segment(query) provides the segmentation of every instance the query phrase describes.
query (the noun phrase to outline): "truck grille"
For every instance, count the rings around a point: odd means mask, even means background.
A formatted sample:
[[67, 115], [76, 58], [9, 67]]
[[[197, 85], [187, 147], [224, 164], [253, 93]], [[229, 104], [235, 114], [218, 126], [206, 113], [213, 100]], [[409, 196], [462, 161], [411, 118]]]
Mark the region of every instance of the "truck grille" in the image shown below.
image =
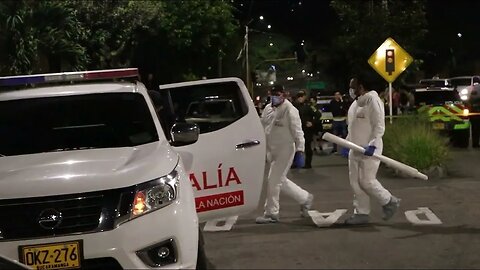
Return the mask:
[[31, 198], [0, 200], [0, 240], [7, 240], [39, 237], [58, 236], [71, 234], [109, 230], [113, 229], [115, 217], [119, 203], [120, 195], [122, 191], [118, 189], [98, 192]]

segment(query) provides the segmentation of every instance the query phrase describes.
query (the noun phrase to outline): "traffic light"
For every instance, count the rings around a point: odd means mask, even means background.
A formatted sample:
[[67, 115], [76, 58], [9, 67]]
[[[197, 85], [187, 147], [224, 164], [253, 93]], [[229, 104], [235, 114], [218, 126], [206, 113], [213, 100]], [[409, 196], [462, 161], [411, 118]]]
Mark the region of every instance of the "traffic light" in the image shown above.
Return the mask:
[[386, 72], [390, 75], [392, 75], [393, 72], [395, 72], [395, 58], [394, 49], [387, 49], [386, 52], [386, 62], [385, 60], [386, 68], [385, 66]]

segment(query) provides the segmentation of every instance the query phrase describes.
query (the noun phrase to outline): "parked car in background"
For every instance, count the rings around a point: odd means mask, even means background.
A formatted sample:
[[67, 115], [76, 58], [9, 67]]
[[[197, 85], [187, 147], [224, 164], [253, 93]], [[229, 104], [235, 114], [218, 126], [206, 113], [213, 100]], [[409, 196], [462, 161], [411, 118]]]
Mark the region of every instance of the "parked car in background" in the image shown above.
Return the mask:
[[422, 80], [423, 84], [421, 84], [416, 88], [414, 93], [415, 107], [419, 113], [424, 113], [429, 119], [432, 124], [432, 128], [447, 136], [449, 136], [453, 145], [461, 147], [468, 147], [470, 138], [470, 131], [469, 110], [465, 101], [461, 99], [459, 93], [449, 84], [449, 80], [445, 79], [437, 80]]
[[470, 101], [471, 99], [475, 99], [479, 97], [480, 97], [479, 88], [480, 90], [480, 76], [462, 76], [458, 77], [454, 77], [449, 79], [451, 83], [455, 90], [459, 93], [461, 100], [466, 101]]
[[335, 90], [328, 90], [324, 89], [318, 91], [316, 96], [317, 100], [317, 108], [322, 114], [321, 120], [323, 129], [323, 132], [332, 132], [333, 119], [333, 115], [330, 109], [330, 102], [334, 97]]

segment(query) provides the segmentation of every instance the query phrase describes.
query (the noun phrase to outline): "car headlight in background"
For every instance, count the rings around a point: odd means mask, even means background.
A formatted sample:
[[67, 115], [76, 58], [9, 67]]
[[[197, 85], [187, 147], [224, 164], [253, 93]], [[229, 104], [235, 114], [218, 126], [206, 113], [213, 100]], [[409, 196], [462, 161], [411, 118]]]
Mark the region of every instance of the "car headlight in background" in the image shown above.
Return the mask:
[[467, 95], [468, 94], [468, 90], [469, 89], [465, 88], [461, 90], [460, 94], [463, 95]]
[[461, 100], [465, 101], [468, 100], [468, 96], [466, 95], [462, 95], [460, 96]]

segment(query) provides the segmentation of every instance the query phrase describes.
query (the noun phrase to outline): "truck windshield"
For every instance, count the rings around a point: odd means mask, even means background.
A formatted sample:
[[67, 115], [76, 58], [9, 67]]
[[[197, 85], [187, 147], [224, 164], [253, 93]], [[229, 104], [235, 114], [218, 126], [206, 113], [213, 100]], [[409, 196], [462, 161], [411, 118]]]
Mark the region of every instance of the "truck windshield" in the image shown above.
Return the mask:
[[432, 90], [428, 90], [430, 91], [421, 91], [415, 92], [414, 96], [415, 100], [415, 104], [418, 106], [425, 105], [441, 105], [452, 102], [459, 101], [458, 91], [448, 90], [443, 91], [439, 90], [438, 91]]
[[464, 78], [458, 78], [456, 79], [452, 79], [450, 80], [452, 85], [455, 86], [468, 86], [472, 84], [471, 80], [469, 77], [468, 79]]
[[6, 156], [39, 153], [43, 152], [76, 150], [96, 148], [129, 147], [158, 141], [158, 137], [153, 120], [143, 96], [137, 93], [104, 93], [95, 94], [11, 100], [0, 102], [0, 154]]
[[207, 117], [215, 115], [225, 117], [230, 116], [235, 114], [235, 111], [233, 103], [231, 100], [225, 100], [215, 100], [197, 101], [193, 102], [189, 105], [187, 110], [186, 117], [201, 117], [204, 115]]
[[426, 87], [433, 88], [451, 87], [451, 83], [450, 80], [444, 79], [437, 79], [439, 80], [431, 79], [422, 79], [424, 80], [420, 80], [420, 84]]

